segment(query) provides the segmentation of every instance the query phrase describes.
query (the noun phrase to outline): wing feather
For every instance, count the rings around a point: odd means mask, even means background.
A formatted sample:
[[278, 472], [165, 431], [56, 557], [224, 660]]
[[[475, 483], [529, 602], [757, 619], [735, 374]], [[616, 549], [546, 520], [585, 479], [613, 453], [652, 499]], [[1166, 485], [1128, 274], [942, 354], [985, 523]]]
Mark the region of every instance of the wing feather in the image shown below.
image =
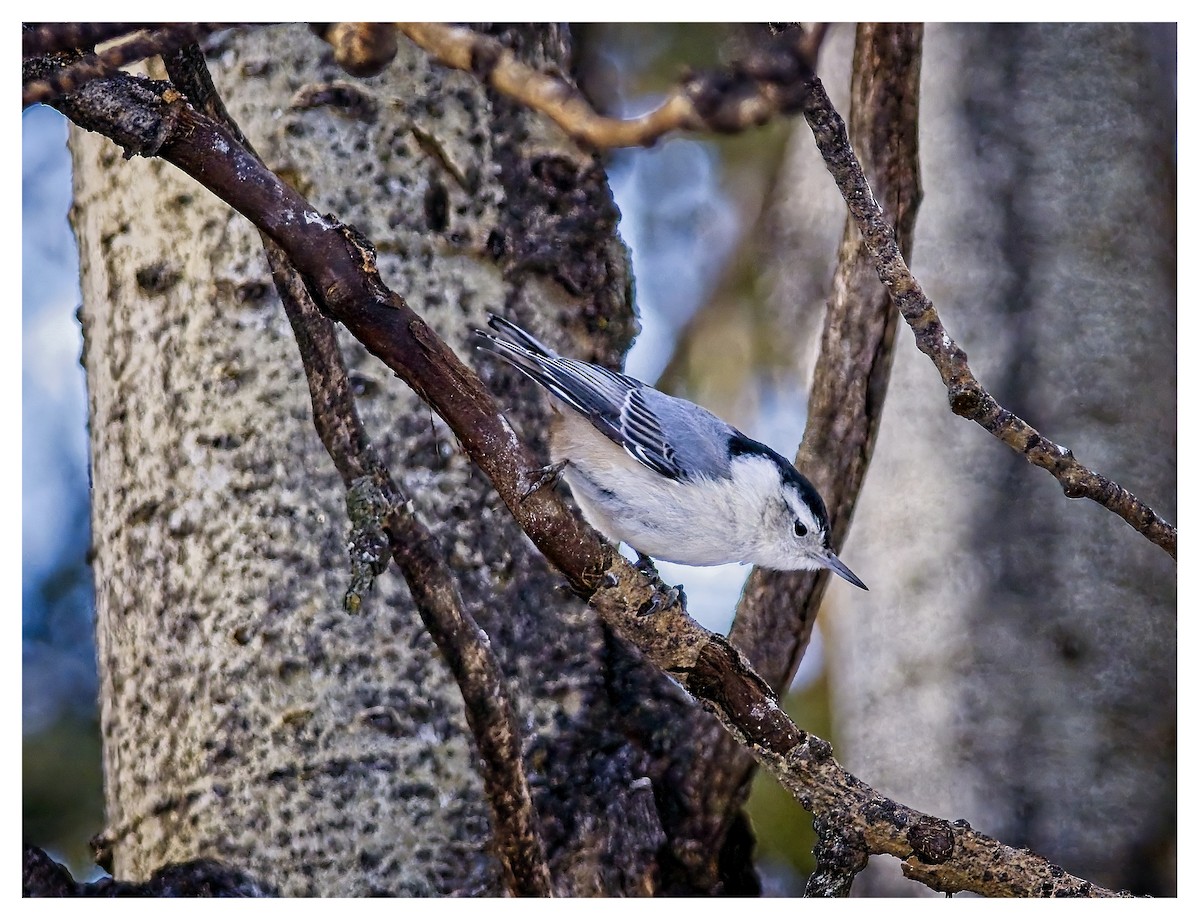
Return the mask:
[[571, 408], [588, 418], [596, 428], [645, 466], [670, 479], [687, 479], [690, 473], [678, 462], [675, 451], [665, 439], [660, 422], [646, 401], [644, 385], [631, 377], [590, 363], [558, 355], [515, 324], [493, 315], [489, 322], [499, 337], [477, 330], [480, 346], [500, 356]]
[[555, 386], [547, 385], [551, 392], [588, 417], [596, 427], [642, 464], [671, 479], [686, 478], [687, 472], [678, 462], [664, 435], [659, 421], [646, 405], [640, 382], [621, 374], [573, 359], [559, 357], [551, 361], [553, 367], [546, 369]]

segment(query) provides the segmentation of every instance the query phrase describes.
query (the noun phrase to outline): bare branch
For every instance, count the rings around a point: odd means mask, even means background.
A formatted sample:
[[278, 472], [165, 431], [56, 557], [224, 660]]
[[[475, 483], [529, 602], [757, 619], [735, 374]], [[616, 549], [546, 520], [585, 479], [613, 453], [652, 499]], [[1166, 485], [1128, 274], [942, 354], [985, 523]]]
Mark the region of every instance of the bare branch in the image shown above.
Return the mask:
[[[842, 548], [876, 442], [892, 364], [897, 318], [885, 290], [879, 286], [871, 258], [857, 229], [848, 224], [842, 238], [809, 399], [807, 424], [796, 463], [819, 488], [831, 514], [833, 547]], [[899, 24], [863, 24], [858, 27], [851, 91], [851, 130], [853, 141], [894, 224], [903, 252], [911, 252], [917, 211], [921, 198], [917, 129], [922, 27]], [[746, 652], [776, 689], [786, 687], [798, 667], [828, 579], [828, 572], [787, 574], [758, 570], [746, 592], [729, 639]], [[796, 638], [794, 642], [780, 642], [781, 637]]]
[[596, 148], [650, 146], [670, 131], [682, 129], [728, 133], [763, 124], [778, 113], [795, 112], [805, 88], [804, 74], [811, 70], [804, 55], [810, 50], [800, 33], [790, 32], [773, 38], [743, 60], [718, 73], [688, 77], [658, 108], [640, 117], [626, 120], [598, 116], [574, 86], [559, 78], [538, 71], [518, 60], [510, 50], [494, 39], [465, 28], [432, 23], [397, 23], [398, 28], [412, 41], [447, 66], [469, 72], [506, 95], [546, 115], [575, 140]]
[[22, 97], [22, 109], [39, 102], [47, 102], [63, 94], [74, 92], [90, 80], [112, 74], [118, 68], [143, 59], [179, 48], [210, 33], [227, 27], [232, 24], [210, 23], [170, 25], [147, 33], [138, 34], [97, 54], [87, 54], [46, 75], [24, 85]]
[[394, 480], [371, 447], [357, 409], [332, 322], [317, 311], [301, 279], [277, 245], [267, 239], [266, 244], [273, 275], [300, 348], [313, 403], [314, 424], [348, 488], [352, 519], [369, 517], [385, 527], [393, 558], [404, 576], [421, 619], [450, 668], [463, 696], [467, 721], [480, 756], [485, 791], [493, 817], [494, 837], [509, 893], [520, 896], [551, 896], [550, 875], [523, 763], [521, 739], [508, 688], [487, 637], [464, 606], [437, 540], [414, 513], [412, 501]]
[[41, 23], [24, 25], [22, 33], [22, 57], [78, 49], [91, 49], [97, 44], [134, 32], [161, 27], [162, 23]]
[[[348, 504], [356, 529], [385, 530], [391, 554], [405, 578], [421, 619], [449, 666], [463, 695], [467, 720], [481, 758], [484, 786], [493, 817], [494, 836], [508, 891], [515, 896], [551, 896], [550, 874], [523, 763], [520, 736], [507, 685], [486, 635], [465, 608], [437, 540], [414, 513], [413, 504], [372, 447], [360, 415], [332, 321], [320, 313], [284, 251], [264, 233], [263, 242], [275, 283], [296, 338], [311, 395], [315, 428], [348, 489]], [[223, 123], [250, 152], [254, 153], [221, 102], [199, 48], [194, 44], [163, 58], [173, 84], [217, 123]]]
[[875, 198], [848, 141], [844, 123], [832, 105], [820, 82], [814, 78], [812, 92], [804, 98], [803, 111], [822, 155], [862, 235], [877, 272], [893, 302], [914, 333], [918, 348], [934, 362], [948, 391], [951, 411], [972, 421], [1021, 454], [1027, 461], [1048, 471], [1059, 481], [1068, 498], [1089, 498], [1123, 518], [1135, 530], [1176, 558], [1177, 530], [1140, 499], [1111, 480], [1081, 465], [1070, 450], [1049, 440], [1020, 417], [1005, 409], [986, 391], [972, 373], [964, 350], [950, 337], [931, 302], [907, 266], [892, 229]]
[[[132, 152], [163, 157], [238, 210], [283, 248], [326, 314], [345, 324], [353, 335], [408, 383], [451, 427], [466, 452], [489, 478], [525, 532], [609, 626], [706, 705], [805, 808], [842, 828], [860, 827], [869, 852], [892, 854], [906, 861], [910, 875], [946, 891], [966, 889], [989, 895], [1117, 895], [1069, 874], [1034, 854], [1007, 847], [961, 823], [929, 817], [880, 795], [836, 764], [829, 744], [799, 729], [779, 706], [773, 691], [725, 639], [690, 620], [678, 601], [669, 602], [661, 582], [652, 582], [571, 515], [560, 499], [545, 489], [524, 498], [525, 486], [537, 479], [538, 464], [510, 429], [480, 380], [404, 301], [380, 281], [370, 243], [351, 228], [319, 213], [243, 148], [228, 129], [193, 110], [170, 86], [119, 75], [92, 83], [55, 104], [84, 128], [100, 131]], [[654, 618], [639, 613], [654, 608]]]
[[805, 897], [849, 897], [855, 876], [867, 866], [868, 852], [864, 841], [856, 829], [845, 829], [817, 817], [814, 822], [818, 840], [814, 848], [817, 866], [806, 882]]

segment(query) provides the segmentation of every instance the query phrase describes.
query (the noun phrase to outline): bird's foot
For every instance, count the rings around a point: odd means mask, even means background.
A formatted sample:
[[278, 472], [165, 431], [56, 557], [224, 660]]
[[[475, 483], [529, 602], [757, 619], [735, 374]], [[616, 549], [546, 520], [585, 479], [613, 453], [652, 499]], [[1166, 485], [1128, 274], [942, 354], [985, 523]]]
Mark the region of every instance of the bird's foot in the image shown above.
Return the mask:
[[569, 461], [565, 459], [542, 467], [535, 471], [538, 475], [522, 493], [519, 500], [523, 503], [536, 492], [546, 487], [556, 485]]
[[658, 578], [659, 574], [655, 564], [651, 558], [640, 551], [635, 551], [637, 554], [637, 559], [634, 565], [641, 572], [648, 577], [653, 578]]
[[677, 602], [686, 606], [686, 597], [681, 584], [670, 588], [663, 592], [655, 591], [649, 600], [638, 609], [637, 616], [648, 617], [660, 613], [674, 606]]

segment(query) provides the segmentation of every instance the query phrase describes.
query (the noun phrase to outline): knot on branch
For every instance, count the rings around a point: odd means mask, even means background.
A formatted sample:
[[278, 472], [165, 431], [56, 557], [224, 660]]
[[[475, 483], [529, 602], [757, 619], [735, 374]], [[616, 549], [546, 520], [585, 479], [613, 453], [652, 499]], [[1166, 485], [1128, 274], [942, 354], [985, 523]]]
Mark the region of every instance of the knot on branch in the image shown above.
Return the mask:
[[371, 77], [380, 74], [394, 58], [397, 52], [396, 29], [392, 23], [321, 23], [312, 25], [313, 32], [332, 46], [336, 62], [348, 74], [358, 77]]
[[378, 271], [376, 263], [376, 250], [374, 245], [368, 237], [352, 225], [341, 223], [335, 216], [331, 215], [322, 215], [322, 219], [338, 229], [351, 245], [363, 270], [373, 276], [378, 276]]
[[1064, 495], [1069, 498], [1082, 498], [1088, 496], [1090, 492], [1087, 474], [1072, 470], [1063, 475], [1061, 482]]
[[974, 418], [981, 410], [984, 396], [977, 384], [969, 383], [953, 383], [948, 390], [948, 396], [950, 408], [955, 414], [967, 418]]
[[913, 849], [913, 855], [924, 864], [942, 864], [952, 856], [954, 849], [954, 834], [950, 823], [943, 820], [931, 819], [924, 819], [909, 828], [907, 835], [908, 842]]
[[389, 565], [390, 541], [385, 529], [387, 519], [393, 510], [392, 503], [371, 475], [356, 478], [347, 488], [346, 501], [351, 530], [347, 542], [347, 549], [350, 559], [350, 582], [343, 601], [344, 610], [352, 616], [360, 611], [363, 596], [372, 588], [375, 580]]
[[833, 754], [832, 745], [827, 741], [819, 737], [810, 735], [808, 738], [808, 748], [811, 760], [818, 763], [826, 761], [832, 758]]
[[764, 123], [778, 110], [789, 114], [800, 110], [816, 80], [807, 54], [802, 45], [803, 33], [797, 31], [780, 34], [724, 71], [686, 79], [685, 91], [701, 123], [711, 131], [733, 132]]
[[[383, 282], [378, 271], [375, 245], [360, 231], [351, 225], [340, 222], [332, 215], [321, 215], [319, 221], [314, 221], [306, 215], [305, 219], [311, 223], [320, 223], [323, 229], [336, 229], [350, 245], [350, 256], [362, 273], [357, 277], [348, 276], [335, 278], [335, 286], [344, 285], [346, 290], [330, 290], [325, 293], [329, 301], [337, 302], [354, 296], [351, 292], [358, 290], [365, 284], [376, 305], [392, 304], [397, 297]], [[329, 314], [323, 298], [316, 298], [318, 308], [332, 319], [343, 321], [342, 317]]]
[[[158, 155], [167, 141], [175, 135], [180, 111], [187, 108], [187, 101], [170, 83], [114, 72], [103, 80], [91, 79], [78, 87], [64, 75], [55, 91], [61, 94], [54, 104], [69, 118], [83, 128], [105, 135], [122, 148], [125, 160], [136, 156], [150, 157]], [[64, 65], [78, 61], [78, 55], [73, 52], [26, 59], [23, 63], [23, 79], [25, 83], [56, 80], [55, 75], [68, 73]]]
[[735, 133], [751, 125], [761, 124], [767, 117], [766, 111], [755, 113], [750, 108], [758, 101], [757, 82], [741, 74], [731, 73], [717, 73], [694, 78], [686, 85], [685, 90], [701, 124], [709, 130], [720, 133]]

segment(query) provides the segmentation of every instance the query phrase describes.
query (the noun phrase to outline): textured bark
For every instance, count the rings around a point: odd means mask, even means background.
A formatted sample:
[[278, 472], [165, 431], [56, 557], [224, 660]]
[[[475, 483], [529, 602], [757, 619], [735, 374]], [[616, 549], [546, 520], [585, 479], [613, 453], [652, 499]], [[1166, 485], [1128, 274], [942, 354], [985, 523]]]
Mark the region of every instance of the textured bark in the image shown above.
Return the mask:
[[[835, 802], [828, 802], [829, 786], [820, 786], [821, 806], [813, 799], [813, 808], [837, 813], [836, 820], [851, 820], [839, 812], [857, 797], [871, 797], [871, 830], [866, 844], [873, 849], [907, 858], [910, 867], [928, 878], [933, 873], [949, 890], [968, 882], [979, 885], [979, 866], [969, 867], [959, 858], [966, 855], [971, 863], [1008, 854], [1014, 867], [1025, 858], [971, 833], [965, 827], [917, 814], [884, 800], [843, 772], [830, 758], [829, 746], [801, 732], [777, 711], [762, 682], [730, 648], [691, 629], [674, 638], [660, 636], [661, 627], [638, 623], [629, 608], [630, 593], [620, 583], [632, 580], [627, 566], [613, 566], [592, 598], [609, 622], [666, 668], [686, 677], [687, 686], [719, 709], [742, 737], [766, 748], [758, 752], [806, 805], [812, 767], [819, 762], [834, 772]], [[503, 263], [506, 281], [529, 281], [529, 274], [549, 276], [573, 294], [583, 295], [590, 305], [604, 304], [603, 293], [613, 296], [614, 288], [623, 288], [602, 257], [604, 245], [594, 246], [596, 226], [605, 227], [603, 209], [589, 214], [588, 170], [572, 169], [567, 157], [538, 157], [528, 170], [519, 167], [509, 175], [518, 181], [509, 185], [506, 202], [516, 197], [520, 206], [509, 211], [519, 232], [507, 234], [502, 221], [488, 231], [487, 254]], [[638, 820], [623, 828], [614, 820], [596, 835], [596, 823], [590, 823], [581, 836], [573, 826], [557, 839], [568, 843], [583, 859], [563, 863], [572, 871], [571, 884], [598, 881], [613, 891], [636, 891], [653, 881], [652, 870], [646, 857], [655, 847], [657, 824], [651, 808], [644, 808], [650, 790], [662, 791], [652, 782], [644, 783], [640, 763], [630, 772], [612, 769], [612, 754], [617, 751], [619, 767], [627, 764], [611, 741], [628, 743], [629, 736], [621, 733], [619, 724], [604, 722], [599, 738], [586, 738], [588, 758], [583, 777], [589, 786], [580, 796], [591, 806], [603, 796], [617, 808], [605, 810], [605, 820], [612, 820], [623, 805]], [[371, 122], [380, 111], [370, 94], [329, 83], [305, 88], [292, 98], [299, 109], [336, 103], [350, 117]], [[455, 429], [472, 449], [475, 458], [492, 476], [512, 507], [512, 462], [498, 467], [481, 457], [471, 429], [460, 424]], [[444, 190], [423, 196], [422, 207], [427, 224], [435, 233], [450, 227], [450, 196]], [[453, 173], [456, 167], [435, 131], [425, 130], [418, 136], [421, 148]], [[1022, 882], [1045, 877], [1045, 895], [1055, 889], [1053, 878], [1063, 879], [1062, 872], [1043, 863], [1029, 867], [1029, 876], [1022, 875]], [[529, 523], [529, 515], [517, 513], [531, 536], [557, 560], [559, 547]], [[426, 330], [417, 343], [442, 349], [440, 367], [453, 369], [454, 361], [434, 334]], [[510, 193], [526, 175], [535, 178], [533, 203]], [[429, 383], [430, 377], [407, 366], [405, 359], [388, 361], [409, 380]], [[574, 825], [582, 814], [586, 822], [592, 814], [577, 808], [560, 813]], [[570, 258], [564, 259], [557, 246], [562, 243], [558, 230], [571, 237]], [[575, 585], [593, 585], [588, 577], [563, 566]], [[1030, 892], [1023, 885], [1012, 888], [1006, 874], [996, 892]], [[461, 367], [457, 369], [463, 383], [472, 383], [477, 395], [482, 394], [478, 382]], [[355, 329], [366, 328], [353, 310], [349, 314], [338, 312]], [[604, 650], [609, 664], [620, 661], [619, 648]], [[1071, 879], [1065, 889], [1082, 893], [1088, 885]], [[378, 340], [364, 338], [378, 354], [389, 351]], [[549, 755], [539, 760], [534, 752], [535, 771], [554, 761]], [[446, 410], [438, 387], [432, 387], [434, 404]], [[570, 195], [564, 213], [554, 191]], [[494, 430], [498, 421], [489, 401], [484, 402]], [[984, 851], [954, 854], [959, 837], [964, 848]], [[649, 697], [670, 700], [660, 693], [661, 679]], [[610, 684], [607, 693], [622, 695], [628, 692]], [[539, 195], [549, 199], [543, 211], [538, 210]], [[563, 780], [579, 786], [578, 773]], [[463, 423], [456, 404], [454, 413], [447, 416]], [[580, 707], [595, 716], [588, 699]], [[148, 273], [143, 280], [152, 284], [157, 273]], [[471, 183], [468, 173], [462, 173], [464, 188]], [[411, 313], [404, 313], [415, 328], [418, 322]], [[520, 293], [508, 306], [520, 307]], [[878, 809], [884, 809], [883, 821], [876, 823]], [[530, 147], [523, 143], [520, 151], [526, 156]], [[645, 578], [634, 579], [643, 590]], [[585, 322], [599, 315], [585, 313]], [[571, 796], [564, 784], [564, 802]], [[599, 557], [597, 544], [590, 555]], [[676, 618], [685, 626], [692, 626], [683, 618]], [[663, 726], [679, 725], [664, 720]]]
[[[1028, 846], [1099, 884], [1157, 893], [1172, 892], [1175, 764], [1175, 564], [1093, 503], [1066, 502], [1058, 485], [946, 412], [946, 391], [903, 331], [876, 456], [846, 553], [872, 589], [826, 622], [838, 743], [847, 765], [893, 796], [941, 815], [958, 815], [1011, 843]], [[1169, 85], [1152, 89], [1151, 30], [1127, 26], [935, 27], [928, 30], [924, 110], [949, 116], [926, 124], [921, 153], [928, 185], [914, 269], [996, 399], [1075, 450], [1083, 463], [1112, 475], [1168, 518], [1174, 518], [1176, 464], [1173, 105]], [[881, 878], [887, 867], [871, 862], [862, 892], [928, 891]]]
[[[548, 896], [553, 890], [523, 760], [520, 733], [507, 684], [487, 638], [464, 605], [441, 545], [416, 514], [412, 500], [375, 451], [360, 416], [353, 386], [338, 343], [336, 324], [320, 312], [302, 276], [279, 245], [261, 233], [272, 277], [293, 331], [308, 381], [315, 428], [347, 490], [347, 507], [352, 525], [351, 584], [343, 607], [352, 614], [361, 610], [361, 601], [387, 563], [387, 549], [403, 575], [419, 616], [453, 675], [461, 693], [492, 820], [493, 849], [500, 860], [506, 891], [512, 895]], [[192, 107], [231, 130], [239, 145], [253, 153], [253, 148], [221, 103], [200, 47], [194, 45], [162, 57], [173, 86], [186, 95]], [[362, 24], [363, 30], [329, 29], [325, 35], [341, 42], [349, 55], [334, 54], [344, 69], [346, 55], [355, 58], [354, 73], [374, 75], [381, 71], [378, 51], [386, 54], [385, 66], [395, 56], [395, 44], [368, 40], [391, 27]]]
[[272, 897], [278, 894], [239, 871], [212, 860], [199, 860], [164, 866], [144, 883], [127, 883], [107, 876], [91, 883], [75, 881], [66, 867], [56, 862], [39, 848], [25, 845], [23, 855], [23, 897], [56, 898], [72, 897], [125, 898]]
[[[86, 349], [92, 434], [98, 621], [110, 846], [116, 875], [138, 880], [165, 862], [213, 856], [235, 863], [291, 895], [496, 893], [497, 865], [487, 848], [487, 813], [462, 718], [462, 700], [400, 586], [386, 574], [355, 618], [340, 608], [348, 577], [343, 489], [312, 428], [306, 386], [253, 229], [192, 183], [158, 160], [121, 163], [112, 144], [75, 131], [76, 225], [83, 258]], [[380, 271], [460, 350], [487, 310], [505, 309], [568, 351], [611, 362], [630, 334], [629, 281], [603, 172], [539, 119], [487, 94], [469, 76], [433, 69], [418, 50], [405, 46], [382, 76], [345, 87], [321, 42], [302, 29], [268, 29], [229, 39], [213, 58], [216, 81], [230, 110], [267, 161], [321, 208], [358, 227], [378, 245]], [[366, 424], [382, 457], [412, 486], [417, 510], [448, 550], [462, 596], [492, 640], [516, 696], [534, 791], [557, 887], [569, 895], [650, 891], [662, 834], [651, 790], [637, 780], [650, 772], [649, 758], [620, 728], [624, 689], [610, 684], [610, 669], [638, 674], [642, 692], [673, 700], [669, 684], [610, 643], [593, 615], [563, 592], [448, 431], [358, 343], [343, 342]], [[515, 30], [506, 36], [529, 61], [564, 63], [562, 35]], [[512, 389], [511, 415], [535, 441], [541, 407], [524, 389]], [[503, 394], [515, 377], [497, 372], [492, 385]]]

